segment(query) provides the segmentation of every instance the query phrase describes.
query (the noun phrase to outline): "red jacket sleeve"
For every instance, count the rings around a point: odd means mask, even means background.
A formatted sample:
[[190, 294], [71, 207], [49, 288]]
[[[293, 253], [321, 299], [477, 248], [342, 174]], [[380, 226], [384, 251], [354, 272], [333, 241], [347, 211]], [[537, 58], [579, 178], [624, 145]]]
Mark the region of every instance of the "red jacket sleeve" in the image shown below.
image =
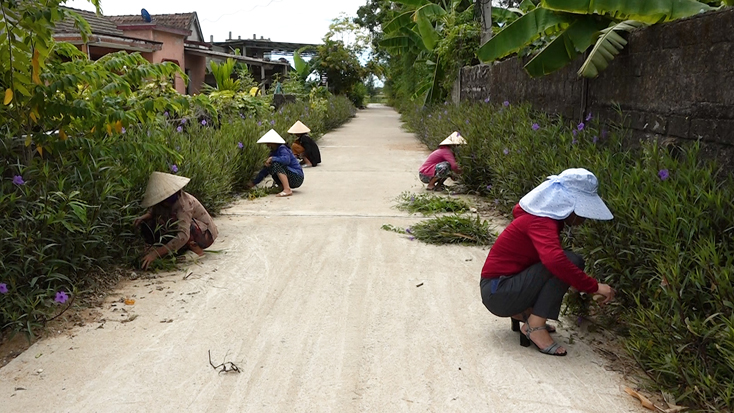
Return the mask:
[[552, 219], [547, 219], [539, 218], [534, 220], [529, 224], [528, 233], [542, 263], [553, 275], [582, 292], [593, 293], [598, 290], [598, 282], [575, 265], [567, 258], [561, 245], [557, 224]]
[[445, 160], [448, 161], [451, 166], [451, 169], [457, 173], [459, 169], [458, 164], [453, 153], [449, 148], [444, 155]]

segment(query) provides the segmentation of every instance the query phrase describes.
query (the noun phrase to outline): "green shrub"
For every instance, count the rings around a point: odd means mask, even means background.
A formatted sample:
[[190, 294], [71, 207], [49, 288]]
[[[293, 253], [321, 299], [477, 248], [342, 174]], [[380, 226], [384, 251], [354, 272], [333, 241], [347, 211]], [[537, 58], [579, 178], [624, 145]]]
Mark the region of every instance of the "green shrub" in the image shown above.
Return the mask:
[[593, 118], [581, 125], [565, 123], [560, 119], [533, 112], [527, 105], [473, 103], [458, 105], [441, 105], [430, 108], [403, 108], [403, 118], [422, 141], [432, 148], [454, 130], [459, 130], [468, 141], [456, 158], [464, 170], [463, 181], [468, 187], [488, 198], [501, 211], [508, 214], [521, 197], [550, 175], [571, 167], [584, 167], [595, 173], [600, 181], [599, 193], [616, 216], [612, 222], [590, 222], [571, 232], [567, 240], [585, 256], [589, 273], [619, 290], [616, 302], [604, 309], [606, 318], [616, 323], [615, 330], [628, 332], [625, 342], [631, 354], [656, 382], [660, 389], [674, 393], [679, 404], [686, 404], [713, 411], [734, 409], [734, 287], [731, 280], [734, 275], [734, 216], [732, 210], [734, 195], [734, 180], [713, 162], [700, 160], [698, 144], [661, 149], [655, 142], [644, 142], [632, 149], [623, 145], [624, 131], [599, 127]]

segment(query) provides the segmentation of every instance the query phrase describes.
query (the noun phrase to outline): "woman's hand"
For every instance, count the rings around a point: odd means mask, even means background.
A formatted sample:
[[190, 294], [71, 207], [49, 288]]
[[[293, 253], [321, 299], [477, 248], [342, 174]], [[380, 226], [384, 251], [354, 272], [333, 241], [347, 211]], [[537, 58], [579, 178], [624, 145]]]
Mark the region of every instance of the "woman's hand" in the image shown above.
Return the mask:
[[249, 181], [249, 182], [245, 184], [245, 188], [248, 190], [252, 189], [255, 185], [252, 181]]
[[133, 223], [134, 227], [138, 227], [140, 224], [146, 220], [150, 219], [152, 217], [150, 213], [147, 213], [135, 219]]
[[150, 252], [143, 258], [141, 263], [141, 267], [143, 270], [147, 270], [148, 266], [159, 257], [155, 248], [152, 248]]
[[606, 284], [600, 283], [598, 285], [598, 289], [595, 294], [601, 295], [605, 297], [603, 301], [599, 303], [600, 307], [610, 302], [614, 299], [616, 292], [612, 287]]
[[265, 162], [264, 165], [269, 167], [271, 165], [272, 161], [272, 157], [268, 157]]

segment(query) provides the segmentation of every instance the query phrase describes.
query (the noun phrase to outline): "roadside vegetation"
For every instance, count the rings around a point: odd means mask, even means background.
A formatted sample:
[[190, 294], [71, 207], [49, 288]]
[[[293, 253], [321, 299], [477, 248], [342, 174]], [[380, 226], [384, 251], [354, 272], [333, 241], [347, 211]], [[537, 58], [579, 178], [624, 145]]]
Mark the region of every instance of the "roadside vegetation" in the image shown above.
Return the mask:
[[424, 215], [431, 215], [439, 213], [460, 213], [468, 211], [470, 207], [466, 201], [460, 199], [447, 196], [443, 196], [424, 194], [416, 194], [408, 192], [403, 192], [397, 199], [398, 204], [396, 208], [412, 213], [420, 213]]
[[176, 75], [186, 78], [179, 68], [171, 63], [151, 64], [137, 54], [113, 53], [93, 62], [71, 45], [52, 41], [51, 33], [54, 23], [68, 16], [75, 17], [84, 34], [89, 33], [87, 24], [72, 12], [58, 7], [60, 1], [2, 3], [0, 35], [0, 61], [11, 63], [0, 67], [0, 119], [0, 214], [3, 218], [0, 234], [0, 328], [3, 335], [21, 332], [31, 338], [46, 322], [67, 309], [76, 297], [97, 284], [116, 266], [137, 266], [141, 243], [132, 228], [132, 220], [142, 212], [140, 203], [151, 171], [164, 171], [193, 178], [186, 188], [214, 214], [224, 207], [261, 166], [267, 150], [254, 142], [271, 127], [283, 135], [298, 118], [310, 126], [315, 137], [346, 122], [356, 111], [348, 97], [335, 95], [320, 86], [309, 87], [302, 98], [275, 111], [270, 105], [271, 96], [253, 97], [244, 91], [251, 86], [244, 75], [235, 81], [230, 75], [238, 70], [231, 62], [213, 68], [219, 83], [204, 94], [189, 97], [176, 93], [169, 79]]

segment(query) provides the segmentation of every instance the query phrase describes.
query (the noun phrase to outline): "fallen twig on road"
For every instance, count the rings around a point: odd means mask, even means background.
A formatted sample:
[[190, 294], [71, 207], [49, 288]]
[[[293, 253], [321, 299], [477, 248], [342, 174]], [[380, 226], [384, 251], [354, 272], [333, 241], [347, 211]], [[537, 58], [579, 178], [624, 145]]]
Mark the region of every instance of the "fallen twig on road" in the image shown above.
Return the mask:
[[[215, 366], [211, 359], [211, 350], [208, 350], [209, 358], [209, 363], [214, 369], [218, 371], [219, 374], [232, 372], [241, 373], [241, 371], [238, 366], [231, 362], [224, 361], [223, 363]], [[226, 353], [225, 358], [226, 360]]]

